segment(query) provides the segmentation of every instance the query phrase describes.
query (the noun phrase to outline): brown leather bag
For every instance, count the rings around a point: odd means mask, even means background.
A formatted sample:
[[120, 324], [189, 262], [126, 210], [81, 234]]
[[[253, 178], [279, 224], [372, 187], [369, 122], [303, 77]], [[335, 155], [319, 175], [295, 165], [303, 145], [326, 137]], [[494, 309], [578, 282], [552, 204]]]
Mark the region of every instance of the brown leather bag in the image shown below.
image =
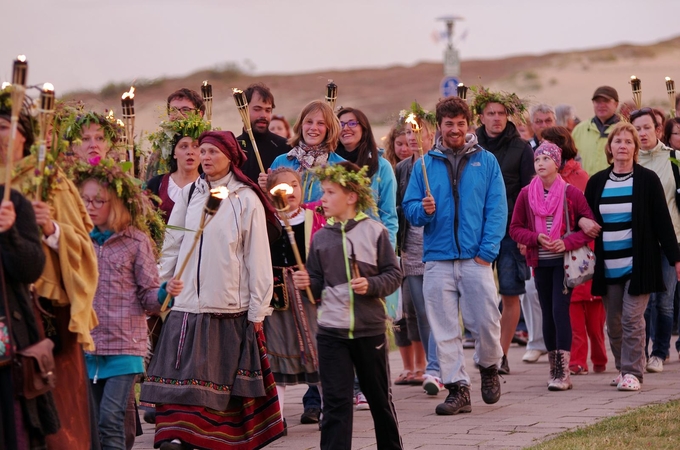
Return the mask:
[[[54, 373], [55, 365], [53, 351], [54, 344], [50, 339], [46, 339], [40, 314], [37, 310], [37, 294], [32, 290], [31, 295], [36, 325], [40, 339], [37, 343], [20, 350], [14, 352], [13, 373], [16, 386], [19, 390], [16, 394], [27, 399], [32, 399], [46, 393], [55, 387], [55, 377]], [[11, 337], [11, 316], [6, 289], [4, 270], [0, 260], [0, 282], [2, 286], [2, 292], [7, 320], [8, 331]]]

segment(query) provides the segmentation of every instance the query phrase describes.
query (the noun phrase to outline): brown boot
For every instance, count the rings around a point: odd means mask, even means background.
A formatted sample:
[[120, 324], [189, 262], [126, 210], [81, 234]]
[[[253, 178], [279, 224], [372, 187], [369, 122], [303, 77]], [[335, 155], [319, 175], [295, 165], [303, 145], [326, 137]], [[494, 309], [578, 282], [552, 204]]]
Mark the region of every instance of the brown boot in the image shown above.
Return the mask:
[[548, 386], [549, 391], [562, 391], [571, 389], [573, 387], [570, 378], [569, 368], [570, 352], [562, 350], [557, 350], [555, 356], [554, 378]]

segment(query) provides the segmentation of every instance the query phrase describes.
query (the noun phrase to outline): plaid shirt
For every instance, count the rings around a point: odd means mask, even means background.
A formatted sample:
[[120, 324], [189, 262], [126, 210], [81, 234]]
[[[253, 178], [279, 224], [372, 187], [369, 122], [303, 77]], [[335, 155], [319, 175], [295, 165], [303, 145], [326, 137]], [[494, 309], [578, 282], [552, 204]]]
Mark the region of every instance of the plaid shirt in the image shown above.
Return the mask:
[[94, 307], [100, 324], [91, 332], [97, 349], [92, 354], [101, 355], [135, 355], [142, 356], [146, 355], [147, 333], [146, 314], [158, 314], [161, 306], [158, 301], [159, 279], [151, 240], [145, 233], [131, 226], [121, 232], [113, 234], [102, 246], [93, 241], [98, 261], [99, 281], [94, 299]]

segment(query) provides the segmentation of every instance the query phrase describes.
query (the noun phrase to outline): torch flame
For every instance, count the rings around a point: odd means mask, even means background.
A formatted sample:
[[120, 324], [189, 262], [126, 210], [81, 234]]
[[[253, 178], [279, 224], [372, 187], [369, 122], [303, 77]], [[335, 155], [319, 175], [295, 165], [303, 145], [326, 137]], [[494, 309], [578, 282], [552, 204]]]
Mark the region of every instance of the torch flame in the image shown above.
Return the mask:
[[271, 195], [280, 195], [279, 192], [283, 192], [284, 195], [289, 195], [293, 193], [293, 188], [289, 185], [285, 183], [280, 183], [272, 188], [270, 191]]
[[224, 186], [220, 186], [210, 190], [211, 197], [212, 196], [218, 198], [221, 200], [223, 200], [227, 198], [229, 194], [229, 190]]
[[667, 76], [666, 78], [665, 76], [665, 81], [671, 81], [671, 78]]
[[108, 119], [106, 120], [112, 121], [114, 120], [114, 116], [113, 109], [110, 109], [106, 117]]
[[131, 86], [130, 90], [122, 95], [122, 99], [128, 99], [126, 98], [133, 99], [134, 97], [135, 88], [132, 86]]
[[243, 91], [238, 88], [232, 88], [233, 95], [234, 94], [241, 94]]
[[405, 123], [407, 123], [411, 124], [414, 130], [417, 131], [420, 129], [419, 125], [413, 113], [410, 113], [405, 120]]
[[631, 78], [631, 80], [635, 80], [637, 77], [634, 75], [632, 75]]
[[1, 86], [2, 91], [3, 90], [11, 86], [11, 83], [7, 82], [3, 82]]
[[26, 62], [26, 56], [24, 55], [18, 55], [17, 58], [18, 61], [22, 62]]
[[54, 91], [54, 87], [51, 83], [47, 82], [43, 84], [42, 90], [45, 92]]
[[203, 86], [207, 86], [208, 84], [208, 80], [204, 80], [202, 84]]

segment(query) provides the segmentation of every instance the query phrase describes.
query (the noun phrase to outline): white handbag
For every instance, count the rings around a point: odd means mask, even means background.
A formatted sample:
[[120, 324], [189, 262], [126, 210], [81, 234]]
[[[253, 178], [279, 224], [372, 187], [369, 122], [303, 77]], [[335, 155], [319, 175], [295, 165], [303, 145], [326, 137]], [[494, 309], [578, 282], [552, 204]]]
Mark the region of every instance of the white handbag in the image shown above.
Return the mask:
[[[577, 249], [564, 252], [564, 288], [563, 292], [566, 294], [569, 288], [573, 288], [593, 278], [595, 267], [595, 254], [587, 244]], [[565, 185], [564, 203], [566, 227], [567, 229], [564, 238], [572, 234], [571, 228], [569, 222], [569, 217], [566, 194], [566, 187]]]

